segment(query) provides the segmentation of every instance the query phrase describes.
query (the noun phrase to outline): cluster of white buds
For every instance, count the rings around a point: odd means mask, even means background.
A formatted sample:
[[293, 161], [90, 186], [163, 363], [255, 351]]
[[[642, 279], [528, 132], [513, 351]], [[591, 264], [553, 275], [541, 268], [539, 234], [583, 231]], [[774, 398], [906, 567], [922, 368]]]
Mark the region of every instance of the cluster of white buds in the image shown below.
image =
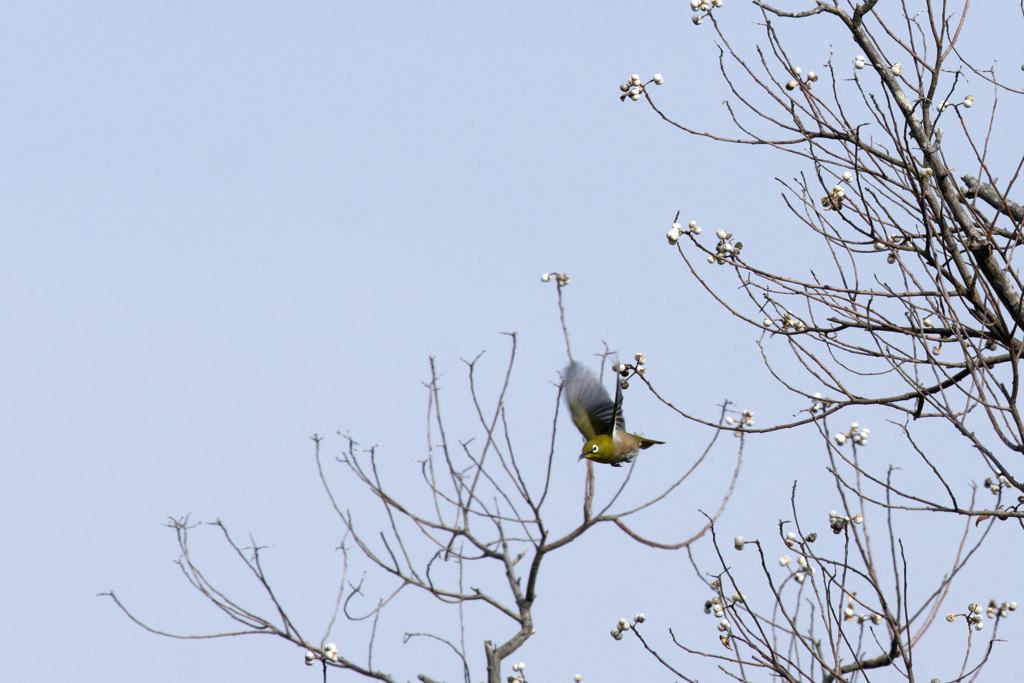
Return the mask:
[[720, 265], [724, 265], [728, 257], [738, 257], [743, 246], [742, 242], [732, 243], [733, 234], [723, 229], [718, 229], [716, 232], [719, 241], [716, 247], [716, 254], [708, 256], [708, 262], [713, 264], [717, 262]]
[[991, 491], [993, 495], [999, 494], [1003, 487], [1010, 485], [1008, 480], [1005, 476], [1001, 475], [996, 479], [990, 477], [985, 479], [984, 486]]
[[560, 288], [561, 287], [566, 286], [569, 282], [570, 278], [568, 274], [553, 272], [551, 273], [546, 273], [542, 274], [541, 279], [542, 282], [549, 282], [553, 277]]
[[[627, 98], [633, 101], [638, 101], [642, 95], [646, 90], [646, 85], [642, 80], [638, 74], [633, 74], [626, 83], [620, 84], [619, 89], [623, 93], [620, 97], [620, 101], [625, 101]], [[649, 82], [653, 82], [656, 86], [664, 83], [664, 78], [660, 73], [656, 73]]]
[[831, 510], [829, 513], [829, 524], [834, 534], [838, 534], [845, 530], [851, 522], [858, 525], [863, 523], [864, 519], [860, 513], [856, 513], [852, 518], [849, 518], [839, 515], [837, 511]]
[[[796, 546], [798, 541], [798, 535], [794, 532], [788, 532], [784, 538], [784, 541], [787, 547], [791, 549]], [[798, 559], [802, 559], [802, 557]], [[803, 564], [800, 565], [803, 566]]]
[[851, 424], [850, 428], [848, 432], [840, 432], [834, 435], [835, 443], [839, 446], [844, 446], [848, 439], [852, 441], [855, 445], [866, 446], [867, 441], [870, 431], [868, 428], [861, 428], [857, 422]]
[[897, 77], [901, 76], [902, 71], [902, 67], [901, 63], [897, 62], [891, 66], [891, 71], [893, 75]]
[[723, 6], [723, 0], [690, 0], [690, 6], [694, 13], [691, 19], [694, 25], [700, 25], [703, 19], [710, 11], [712, 7], [719, 8]]
[[986, 609], [986, 615], [990, 618], [1005, 618], [1009, 616], [1009, 612], [1017, 609], [1017, 601], [997, 603], [997, 600], [991, 599]]
[[763, 321], [763, 325], [767, 328], [771, 328], [776, 325], [780, 326], [784, 331], [792, 329], [797, 332], [804, 332], [806, 329], [806, 324], [801, 320], [795, 316], [792, 312], [787, 310], [784, 317], [777, 321], [767, 316]]
[[508, 683], [525, 683], [525, 676], [522, 672], [524, 671], [526, 666], [524, 662], [517, 662], [512, 664], [512, 669], [514, 674], [507, 677]]
[[823, 398], [820, 392], [815, 392], [812, 397], [813, 401], [810, 409], [813, 414], [829, 408], [833, 403], [829, 400]]
[[[725, 423], [730, 426], [735, 426], [739, 429], [751, 426], [755, 423], [753, 419], [754, 412], [748, 409], [743, 411], [739, 420], [731, 416], [727, 416], [725, 419]], [[739, 431], [733, 433], [737, 436], [739, 436]]]
[[855, 609], [854, 596], [850, 595], [845, 609], [843, 615], [845, 621], [852, 621], [856, 619], [857, 623], [862, 625], [870, 621], [875, 624], [881, 624], [883, 620], [882, 615], [874, 613], [870, 614], [863, 614], [857, 615]]
[[305, 664], [308, 666], [312, 666], [316, 660], [316, 656], [314, 652], [306, 650], [308, 651], [305, 654]]
[[[671, 246], [677, 244], [684, 232], [682, 225], [675, 221], [666, 235], [668, 241]], [[694, 221], [690, 221], [688, 224], [688, 232], [694, 235], [698, 235], [702, 232], [702, 228]]]
[[[946, 101], [941, 101], [936, 106], [937, 110], [941, 112], [950, 107], [955, 107], [960, 106], [955, 103], [951, 103]], [[966, 108], [970, 108], [973, 106], [975, 99], [973, 95], [967, 95], [961, 104]], [[941, 129], [936, 129], [937, 140], [941, 135]]]
[[[802, 69], [799, 67], [793, 67], [792, 74], [798, 78], [796, 79], [791, 79], [785, 84], [785, 88], [790, 91], [794, 90], [801, 84], [798, 80], [802, 74]], [[805, 88], [810, 89], [813, 83], [817, 81], [819, 77], [814, 71], [809, 71], [803, 83]]]
[[866, 61], [863, 55], [857, 55], [854, 60], [854, 65], [857, 70], [863, 69], [866, 65]]
[[634, 618], [632, 623], [626, 618], [624, 617], [619, 620], [615, 628], [611, 630], [611, 636], [616, 640], [622, 640], [624, 632], [629, 630], [638, 623], [642, 623], [646, 620], [646, 616], [642, 613], [638, 613]]
[[336, 662], [338, 661], [339, 657], [336, 645], [335, 643], [328, 643], [324, 649], [324, 659]]
[[[809, 563], [807, 559], [804, 555], [798, 555], [797, 558], [798, 569], [793, 572], [793, 578], [799, 583], [803, 583], [807, 576], [814, 573], [814, 568]], [[788, 555], [784, 555], [779, 558], [779, 565], [783, 567], [789, 567], [793, 559]], [[790, 536], [792, 536], [792, 540], [795, 542], [796, 535], [791, 532], [787, 535], [786, 542], [787, 546], [792, 547]]]
[[820, 201], [825, 211], [834, 210], [841, 210], [843, 207], [843, 202], [846, 197], [845, 192], [840, 185], [836, 185], [830, 194], [823, 197]]

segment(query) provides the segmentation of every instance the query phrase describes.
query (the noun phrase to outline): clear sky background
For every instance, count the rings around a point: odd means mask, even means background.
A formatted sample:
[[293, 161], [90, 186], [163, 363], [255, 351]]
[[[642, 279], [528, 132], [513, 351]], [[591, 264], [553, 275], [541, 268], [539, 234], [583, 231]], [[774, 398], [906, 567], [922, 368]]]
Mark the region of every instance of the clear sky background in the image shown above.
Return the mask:
[[[674, 216], [733, 231], [751, 256], [801, 269], [808, 258], [774, 180], [801, 171], [795, 159], [685, 136], [660, 121], [643, 103], [619, 102], [618, 85], [634, 73], [667, 79], [654, 93], [663, 109], [697, 128], [729, 130], [712, 31], [691, 25], [687, 3], [566, 2], [550, 3], [6, 3], [0, 13], [0, 284], [3, 288], [0, 437], [2, 676], [4, 680], [313, 681], [297, 647], [265, 637], [183, 643], [145, 633], [97, 593], [114, 590], [151, 625], [182, 633], [212, 633], [230, 626], [181, 579], [169, 516], [225, 522], [237, 537], [265, 544], [268, 571], [306, 633], [319, 640], [333, 607], [343, 529], [318, 485], [310, 434], [324, 434], [327, 453], [341, 453], [340, 431], [378, 449], [400, 492], [424, 454], [429, 356], [437, 356], [452, 434], [475, 436], [464, 362], [481, 352], [480, 383], [494, 394], [508, 357], [507, 331], [518, 331], [519, 347], [508, 403], [521, 459], [545, 463], [558, 371], [566, 361], [553, 284], [540, 283], [541, 272], [567, 271], [566, 308], [576, 355], [587, 360], [604, 347], [646, 354], [650, 376], [680, 406], [713, 420], [723, 398], [755, 411], [759, 425], [785, 421], [803, 407], [786, 398], [761, 367], [754, 332], [731, 319], [699, 289], [664, 236]], [[530, 680], [670, 679], [630, 639], [616, 644], [607, 634], [619, 617], [644, 611], [650, 633], [676, 663], [686, 661], [666, 644], [668, 626], [690, 643], [714, 650], [719, 638], [685, 554], [642, 550], [606, 528], [553, 557], [541, 581], [536, 634], [514, 659], [528, 661]], [[824, 449], [811, 431], [749, 440], [735, 501], [720, 524], [725, 537], [772, 538], [796, 477], [809, 481], [803, 510], [827, 532], [827, 511], [837, 503], [823, 483]], [[684, 470], [712, 437], [635, 387], [626, 394], [629, 425], [669, 444], [647, 452], [637, 467], [638, 493]], [[450, 623], [455, 614], [410, 596], [382, 621], [374, 664], [406, 680], [420, 672], [454, 681], [459, 671], [426, 643], [401, 644], [402, 632]], [[699, 476], [645, 528], [666, 542], [690, 536], [728, 482], [735, 444], [725, 443]], [[1003, 567], [987, 561], [951, 593], [947, 609], [962, 611], [968, 601], [1024, 599], [1012, 558]], [[559, 431], [555, 521], [565, 530], [578, 519], [585, 465], [576, 463], [577, 434]], [[209, 531], [196, 530], [199, 560], [245, 603], [256, 591]], [[979, 11], [963, 40], [986, 65], [1000, 45], [1019, 45], [1017, 29]], [[833, 43], [836, 64], [848, 64], [857, 51], [823, 19], [816, 42], [793, 46], [808, 69], [821, 68]], [[920, 520], [905, 533], [925, 569], [937, 571], [928, 538], [958, 532], [959, 523]], [[760, 36], [751, 6], [730, 0], [719, 13], [746, 49]], [[876, 416], [869, 453], [883, 463], [901, 459], [898, 430]], [[468, 636], [472, 665], [481, 666], [483, 638], [503, 641], [513, 633], [510, 622], [483, 619], [485, 629]], [[337, 624], [329, 639], [357, 658], [365, 643], [365, 625]], [[963, 488], [986, 472], [969, 463], [957, 481]], [[369, 526], [380, 516], [345, 489]], [[1022, 627], [1011, 617], [1001, 635], [1019, 644]], [[623, 473], [601, 468], [599, 494]], [[962, 624], [942, 646], [962, 647]], [[997, 652], [994, 675], [1013, 664]], [[1011, 101], [1001, 120], [1020, 121]], [[952, 662], [929, 676], [955, 675]]]

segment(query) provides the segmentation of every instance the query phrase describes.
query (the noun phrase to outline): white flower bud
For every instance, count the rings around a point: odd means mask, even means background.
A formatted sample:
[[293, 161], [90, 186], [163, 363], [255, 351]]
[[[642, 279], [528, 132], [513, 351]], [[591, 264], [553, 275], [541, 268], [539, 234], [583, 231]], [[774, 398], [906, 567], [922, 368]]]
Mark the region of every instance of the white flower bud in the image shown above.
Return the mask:
[[742, 550], [745, 545], [745, 540], [743, 536], [737, 536], [734, 540], [734, 546], [736, 550]]
[[550, 273], [543, 273], [541, 277], [541, 281], [544, 282], [549, 282], [551, 278], [551, 277]]
[[955, 621], [956, 617], [957, 616], [953, 613], [947, 613], [946, 618], [947, 622], [951, 622]]
[[639, 92], [638, 93], [632, 94], [628, 97], [633, 101], [638, 101], [640, 98]]
[[660, 73], [656, 73], [653, 78], [653, 82], [657, 85], [660, 85], [664, 83], [664, 79], [662, 75]]
[[797, 573], [795, 574], [794, 575], [794, 579], [799, 583], [803, 583], [806, 577], [804, 573]]
[[691, 230], [692, 230], [693, 234], [699, 234], [702, 232], [702, 228], [700, 226], [694, 225]]
[[1015, 611], [1018, 607], [1018, 603], [1015, 601], [1011, 601], [1007, 606], [1010, 611]]
[[718, 228], [720, 229], [716, 230], [716, 235], [719, 239], [724, 240], [728, 238], [728, 233], [724, 229]]
[[310, 666], [314, 664], [315, 658], [315, 654], [311, 651], [307, 651], [305, 654], [305, 661], [306, 665]]
[[891, 265], [896, 263], [896, 257], [894, 254], [890, 253], [887, 257], [886, 262]]
[[681, 231], [674, 225], [666, 234], [667, 239], [669, 244], [673, 245], [677, 244], [681, 236]]
[[693, 11], [698, 11], [700, 7], [701, 1], [702, 0], [690, 0], [690, 6]]
[[639, 75], [637, 74], [633, 74], [630, 79], [631, 83], [635, 84], [633, 85], [638, 85], [642, 82]]
[[717, 261], [714, 255], [710, 255], [706, 258], [709, 264], [713, 264]]
[[786, 83], [785, 87], [786, 89], [791, 91], [795, 89], [796, 88], [798, 84], [796, 80], [791, 80]]
[[691, 19], [694, 25], [699, 25], [702, 23], [702, 19], [701, 15], [697, 14], [694, 14]]
[[974, 629], [977, 631], [982, 631], [984, 627], [984, 623], [981, 621], [979, 621], [974, 624]]
[[793, 72], [794, 75], [799, 76], [802, 74], [802, 69], [799, 67], [794, 67]]
[[766, 327], [772, 327], [773, 323], [772, 319], [768, 318], [765, 318], [762, 324]]
[[853, 516], [852, 520], [854, 524], [862, 524], [864, 520], [863, 516], [862, 515], [858, 513]]
[[845, 171], [847, 172], [844, 172], [842, 177], [844, 181], [848, 183], [852, 181], [853, 176], [851, 172], [849, 171]]
[[847, 438], [846, 434], [842, 433], [837, 433], [834, 438], [837, 445], [842, 447], [845, 443]]
[[814, 71], [810, 71], [807, 76], [807, 80], [811, 82], [815, 82], [818, 80], [819, 76]]
[[627, 630], [631, 627], [629, 621], [625, 618], [620, 618], [618, 625], [619, 630]]
[[581, 674], [577, 674], [574, 676], [574, 680], [576, 683], [580, 683], [581, 682], [583, 677], [582, 676]]
[[637, 623], [643, 623], [646, 621], [646, 617], [644, 613], [638, 613], [634, 618]]
[[891, 66], [891, 71], [894, 76], [900, 76], [902, 72], [902, 68], [901, 64], [897, 62]]
[[718, 630], [723, 631], [728, 631], [730, 628], [730, 622], [726, 619], [723, 618], [719, 623]]
[[781, 566], [785, 567], [790, 564], [791, 560], [790, 556], [786, 555], [783, 555], [779, 560], [780, 567]]
[[969, 95], [964, 99], [963, 105], [965, 108], [969, 108], [973, 106], [974, 101], [974, 97]]
[[628, 92], [631, 86], [627, 83], [621, 83], [619, 87], [621, 92]]
[[328, 652], [335, 652], [337, 651], [337, 647], [335, 643], [328, 643], [325, 647], [325, 651]]

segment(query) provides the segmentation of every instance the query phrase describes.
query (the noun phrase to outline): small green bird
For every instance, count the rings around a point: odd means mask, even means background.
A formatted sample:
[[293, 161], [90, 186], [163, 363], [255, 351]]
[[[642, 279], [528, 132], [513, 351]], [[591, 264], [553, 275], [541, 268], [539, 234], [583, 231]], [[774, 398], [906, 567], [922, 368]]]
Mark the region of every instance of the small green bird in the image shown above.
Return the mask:
[[638, 451], [663, 442], [625, 432], [625, 424], [622, 412], [622, 388], [617, 379], [614, 403], [606, 390], [585, 366], [573, 360], [564, 370], [564, 388], [566, 401], [574, 422], [586, 441], [579, 459], [586, 459], [619, 467], [632, 461]]

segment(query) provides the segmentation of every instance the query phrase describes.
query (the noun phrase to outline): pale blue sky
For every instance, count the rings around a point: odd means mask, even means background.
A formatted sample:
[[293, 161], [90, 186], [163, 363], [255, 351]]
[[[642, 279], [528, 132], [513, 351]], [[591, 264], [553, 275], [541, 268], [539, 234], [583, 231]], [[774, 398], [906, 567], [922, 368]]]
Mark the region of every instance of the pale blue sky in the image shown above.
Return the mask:
[[[492, 390], [504, 367], [509, 330], [521, 341], [508, 405], [524, 452], [546, 449], [558, 370], [566, 363], [552, 284], [541, 284], [539, 274], [557, 269], [573, 276], [565, 292], [575, 353], [585, 359], [607, 343], [627, 356], [643, 350], [653, 379], [691, 411], [712, 418], [726, 396], [768, 424], [804, 407], [783, 401], [760, 366], [753, 334], [722, 313], [697, 287], [663, 237], [677, 209], [712, 230], [723, 226], [775, 262], [802, 258], [773, 177], [792, 175], [793, 161], [682, 136], [639, 103], [619, 103], [617, 86], [632, 73], [666, 75], [656, 94], [662, 107], [693, 124], [728, 130], [711, 31], [692, 26], [686, 3], [600, 3], [7, 3], [0, 12], [0, 167], [3, 407], [0, 419], [0, 497], [4, 502], [0, 661], [5, 680], [314, 680], [298, 649], [269, 638], [179, 642], [144, 633], [96, 593], [113, 589], [153, 625], [180, 632], [210, 632], [225, 626], [177, 575], [168, 515], [225, 521], [237, 536], [274, 547], [265, 558], [300, 623], [319, 637], [333, 602], [341, 529], [318, 485], [309, 435], [349, 432], [401, 471], [423, 455], [428, 356], [438, 357], [452, 426], [472, 435], [463, 359], [487, 350], [479, 372]], [[537, 602], [538, 633], [520, 654], [534, 680], [623, 680], [639, 672], [661, 676], [634, 642], [613, 643], [606, 633], [620, 617], [644, 610], [662, 643], [668, 626], [713, 650], [718, 638], [683, 553], [641, 552], [608, 529], [551, 559]], [[735, 505], [723, 521], [723, 534], [771, 537], [796, 477], [822, 474], [822, 447], [810, 433], [750, 441]], [[651, 482], [676, 474], [711, 437], [635, 389], [626, 395], [629, 425], [670, 443], [643, 456]], [[421, 667], [429, 648], [400, 643], [402, 629], [431, 624], [433, 603], [412, 599], [388, 616], [375, 663], [407, 679], [419, 672], [455, 680], [455, 672]], [[715, 464], [651, 527], [668, 539], [687, 537], [728, 479], [730, 443]], [[577, 518], [584, 469], [575, 462], [576, 435], [562, 429], [565, 529]], [[253, 593], [215, 543], [201, 543], [214, 573], [244, 596]], [[958, 602], [1024, 598], [986, 573], [993, 593], [956, 592]], [[751, 7], [727, 0], [738, 34], [753, 42]], [[510, 636], [510, 623], [469, 639], [478, 666], [484, 639]], [[807, 492], [823, 527], [830, 503], [827, 491]], [[359, 643], [359, 626], [340, 624], [330, 639]], [[884, 461], [886, 427], [879, 416], [871, 427]], [[1015, 641], [1020, 631], [1012, 618], [1002, 635]], [[829, 58], [814, 52], [807, 69]]]

